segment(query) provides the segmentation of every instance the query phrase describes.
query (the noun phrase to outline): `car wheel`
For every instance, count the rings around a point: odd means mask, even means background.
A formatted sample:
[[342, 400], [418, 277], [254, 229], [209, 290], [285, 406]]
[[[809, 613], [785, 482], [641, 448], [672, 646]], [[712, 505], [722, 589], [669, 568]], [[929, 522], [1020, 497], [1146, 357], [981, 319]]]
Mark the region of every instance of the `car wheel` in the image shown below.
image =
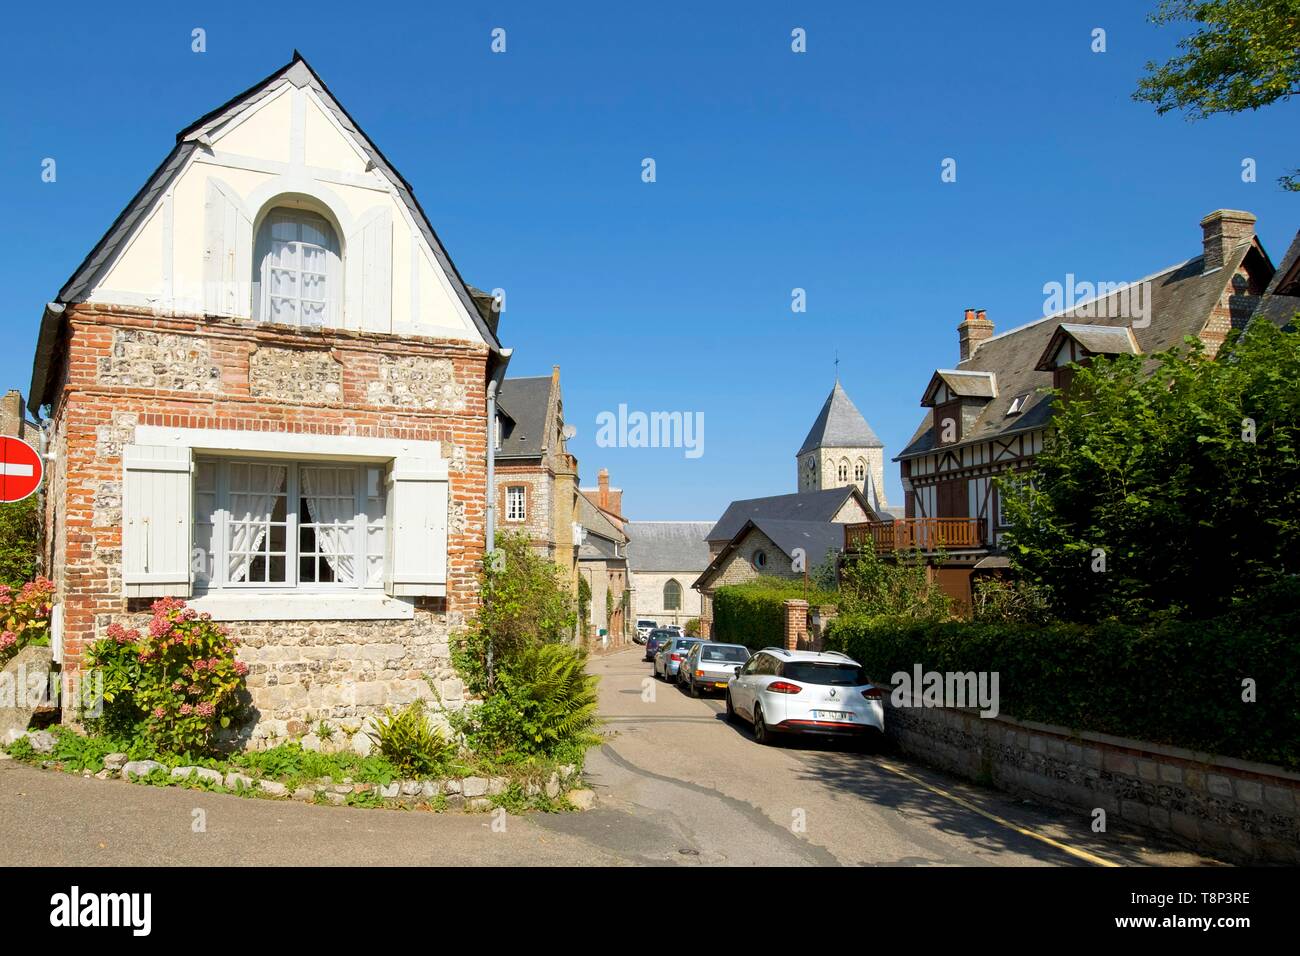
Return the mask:
[[767, 726], [764, 720], [760, 705], [756, 702], [754, 706], [753, 732], [755, 741], [762, 745], [769, 746], [773, 744], [773, 734]]
[[737, 721], [737, 715], [733, 705], [732, 697], [729, 689], [726, 694], [726, 718], [729, 723], [735, 724]]

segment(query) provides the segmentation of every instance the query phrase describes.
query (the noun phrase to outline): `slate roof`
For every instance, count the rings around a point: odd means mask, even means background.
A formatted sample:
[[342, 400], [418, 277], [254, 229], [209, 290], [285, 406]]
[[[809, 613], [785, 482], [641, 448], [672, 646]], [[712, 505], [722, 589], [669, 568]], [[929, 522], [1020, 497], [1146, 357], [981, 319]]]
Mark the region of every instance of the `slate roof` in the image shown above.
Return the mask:
[[612, 559], [617, 557], [617, 545], [625, 544], [627, 539], [591, 501], [580, 495], [578, 502], [578, 520], [588, 534], [579, 548], [578, 559]]
[[[969, 428], [964, 428], [960, 445], [997, 436], [1044, 427], [1051, 418], [1052, 373], [1034, 368], [1059, 326], [1069, 324], [1132, 326], [1135, 320], [1120, 307], [1122, 288], [1099, 300], [1092, 301], [989, 338], [981, 344], [972, 358], [958, 364], [957, 370], [989, 371], [997, 375], [997, 396], [989, 401]], [[1202, 255], [1165, 269], [1132, 285], [1150, 282], [1150, 325], [1133, 329], [1133, 334], [1143, 355], [1182, 345], [1184, 337], [1200, 333], [1234, 273], [1249, 255], [1263, 256], [1255, 242], [1244, 240], [1226, 256], [1224, 267], [1205, 274]], [[929, 409], [903, 451], [894, 460], [926, 455], [936, 447]], [[1008, 409], [1017, 397], [1029, 395], [1020, 414], [1007, 416]]]
[[634, 572], [699, 572], [709, 564], [709, 551], [706, 536], [712, 525], [708, 522], [678, 521], [653, 521], [649, 522], [628, 522], [626, 529], [629, 539], [626, 552], [630, 569]]
[[[61, 288], [55, 305], [79, 301], [90, 292], [99, 273], [130, 238], [134, 230], [153, 207], [155, 200], [171, 185], [194, 151], [201, 148], [197, 138], [203, 133], [225, 123], [273, 93], [285, 82], [312, 89], [344, 129], [354, 136], [369, 160], [393, 185], [447, 276], [482, 337], [494, 353], [502, 349], [493, 324], [485, 320], [470, 290], [447, 253], [410, 186], [343, 107], [296, 49], [290, 62], [235, 97], [196, 120], [176, 135], [176, 144]], [[44, 402], [51, 356], [63, 310], [47, 310], [38, 337], [37, 354], [29, 396], [29, 408], [35, 413]]]
[[947, 369], [937, 369], [926, 392], [926, 400], [930, 400], [939, 383], [946, 385], [953, 394], [962, 397], [972, 397], [989, 398], [996, 397], [997, 391], [996, 377], [993, 373]]
[[814, 423], [797, 454], [801, 455], [808, 451], [818, 447], [884, 447], [883, 443], [873, 431], [837, 380], [834, 385]]
[[541, 457], [545, 451], [547, 435], [546, 421], [552, 378], [547, 376], [505, 378], [498, 389], [498, 411], [502, 417], [500, 446], [494, 455], [498, 459]]
[[747, 520], [759, 518], [787, 521], [816, 522], [829, 522], [850, 497], [856, 496], [868, 515], [872, 515], [872, 509], [854, 485], [839, 488], [733, 501], [705, 536], [708, 542], [731, 541]]
[[824, 561], [829, 551], [843, 551], [845, 536], [845, 524], [828, 521], [810, 521], [774, 519], [761, 516], [744, 521], [736, 533], [692, 585], [693, 589], [707, 587], [709, 581], [727, 562], [730, 557], [756, 529], [765, 535], [789, 558], [793, 558], [796, 547], [803, 549], [807, 569], [811, 571]]
[[1279, 327], [1285, 327], [1294, 320], [1296, 313], [1300, 311], [1300, 231], [1296, 236], [1283, 258], [1268, 286], [1256, 313]]

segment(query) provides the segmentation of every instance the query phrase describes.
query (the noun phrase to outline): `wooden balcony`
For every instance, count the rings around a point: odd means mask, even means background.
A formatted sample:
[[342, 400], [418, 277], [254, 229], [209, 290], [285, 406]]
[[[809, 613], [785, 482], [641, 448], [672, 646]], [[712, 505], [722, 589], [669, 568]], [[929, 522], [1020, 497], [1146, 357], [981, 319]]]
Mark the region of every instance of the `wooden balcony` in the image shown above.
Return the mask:
[[850, 553], [864, 550], [870, 546], [878, 553], [886, 552], [919, 550], [924, 552], [978, 549], [985, 546], [985, 523], [979, 519], [953, 518], [915, 518], [884, 522], [871, 522], [845, 525], [845, 552]]

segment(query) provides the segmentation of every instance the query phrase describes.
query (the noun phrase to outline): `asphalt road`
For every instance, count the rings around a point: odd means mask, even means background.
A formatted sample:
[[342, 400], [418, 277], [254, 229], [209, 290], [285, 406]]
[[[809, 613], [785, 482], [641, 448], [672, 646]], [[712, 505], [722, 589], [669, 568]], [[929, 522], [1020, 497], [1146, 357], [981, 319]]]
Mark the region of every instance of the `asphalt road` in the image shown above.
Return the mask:
[[0, 761], [0, 865], [639, 865], [1078, 865], [1191, 865], [1214, 862], [1128, 833], [1092, 834], [1086, 816], [1023, 802], [934, 773], [896, 756], [861, 755], [832, 743], [801, 743], [786, 747], [760, 747], [744, 729], [725, 723], [721, 700], [693, 700], [673, 687], [653, 680], [637, 649], [593, 660], [592, 670], [599, 675], [608, 742], [588, 757], [587, 775], [598, 796], [597, 808], [586, 812], [509, 817], [503, 830], [488, 815], [334, 808], [100, 781]]

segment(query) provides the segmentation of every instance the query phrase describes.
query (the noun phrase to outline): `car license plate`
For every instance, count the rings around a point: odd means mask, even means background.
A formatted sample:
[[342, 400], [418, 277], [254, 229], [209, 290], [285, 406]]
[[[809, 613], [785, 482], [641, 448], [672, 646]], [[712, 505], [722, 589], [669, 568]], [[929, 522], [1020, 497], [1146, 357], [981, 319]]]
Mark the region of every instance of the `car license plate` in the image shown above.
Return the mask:
[[813, 712], [814, 719], [851, 722], [854, 718], [852, 713], [836, 711], [817, 710]]

